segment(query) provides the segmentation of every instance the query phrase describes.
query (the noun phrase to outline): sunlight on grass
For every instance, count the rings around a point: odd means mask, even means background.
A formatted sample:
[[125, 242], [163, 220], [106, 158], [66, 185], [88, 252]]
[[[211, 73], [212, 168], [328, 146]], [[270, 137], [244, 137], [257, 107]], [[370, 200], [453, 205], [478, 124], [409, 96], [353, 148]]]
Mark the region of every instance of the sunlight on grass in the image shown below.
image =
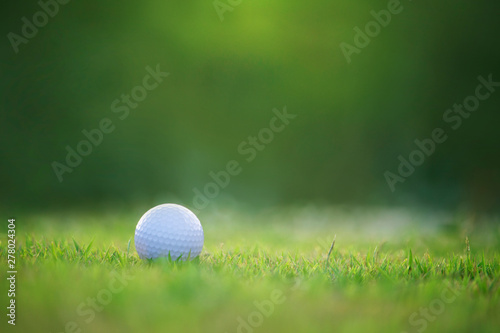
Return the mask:
[[[425, 322], [430, 333], [444, 330], [465, 331], [473, 323], [484, 332], [491, 331], [499, 324], [499, 318], [479, 309], [486, 307], [493, 313], [499, 310], [499, 229], [493, 225], [470, 226], [457, 219], [453, 228], [449, 227], [450, 220], [435, 218], [431, 226], [419, 221], [420, 216], [402, 210], [349, 210], [334, 208], [306, 207], [248, 213], [241, 209], [199, 213], [205, 232], [205, 246], [201, 256], [188, 263], [168, 260], [144, 261], [139, 259], [133, 245], [133, 234], [140, 212], [124, 212], [117, 214], [32, 216], [40, 223], [20, 225], [18, 241], [19, 279], [19, 313], [29, 314], [33, 320], [20, 320], [19, 325], [24, 331], [63, 332], [68, 322], [74, 322], [82, 331], [106, 332], [119, 326], [123, 332], [145, 329], [193, 332], [236, 331], [243, 320], [257, 309], [255, 304], [273, 305], [273, 313], [263, 319], [262, 331], [282, 330], [287, 327], [294, 332], [330, 332], [337, 329], [352, 332], [366, 329], [382, 331], [389, 326], [393, 330], [414, 330], [424, 325], [419, 309], [443, 303], [445, 308], [435, 320]], [[336, 241], [328, 263], [327, 253], [336, 234]], [[282, 302], [269, 303], [273, 291]], [[7, 256], [3, 241], [0, 256]]]

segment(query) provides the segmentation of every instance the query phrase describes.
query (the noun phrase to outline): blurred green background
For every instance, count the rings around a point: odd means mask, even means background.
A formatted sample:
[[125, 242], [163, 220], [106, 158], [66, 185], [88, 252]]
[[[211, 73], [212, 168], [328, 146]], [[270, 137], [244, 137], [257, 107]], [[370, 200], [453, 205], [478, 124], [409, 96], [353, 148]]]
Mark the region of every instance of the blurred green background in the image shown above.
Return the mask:
[[[403, 10], [358, 54], [353, 54], [349, 65], [338, 46], [343, 42], [353, 44], [354, 29], [374, 20], [369, 11], [387, 9], [387, 1], [243, 1], [220, 19], [211, 0], [182, 2], [144, 1], [129, 4], [122, 1], [72, 1], [59, 7], [59, 12], [15, 53], [7, 36], [1, 44], [1, 109], [0, 128], [2, 165], [0, 175], [2, 205], [24, 208], [59, 207], [174, 200], [191, 205], [194, 188], [202, 189], [211, 179], [208, 172], [223, 170], [230, 159], [240, 161], [243, 169], [215, 199], [257, 205], [293, 204], [306, 202], [391, 205], [422, 204], [486, 212], [499, 209], [500, 161], [500, 91], [495, 92], [454, 132], [442, 121], [443, 112], [474, 92], [479, 74], [500, 81], [499, 1], [402, 1]], [[396, 172], [399, 154], [406, 157], [415, 147], [414, 140], [427, 138], [435, 127], [445, 128], [450, 137], [392, 194], [383, 176], [385, 170]], [[67, 144], [74, 148], [84, 137], [81, 131], [97, 128], [102, 118], [110, 118], [116, 127], [72, 173], [66, 173], [60, 183], [51, 166], [52, 161], [64, 162]], [[248, 164], [238, 152], [237, 145], [269, 125], [273, 108], [284, 109], [299, 116]], [[171, 74], [122, 121], [109, 107], [113, 101], [143, 82], [147, 66], [156, 67]], [[31, 18], [41, 8], [34, 0], [4, 3], [1, 23], [4, 36], [11, 32], [21, 35], [22, 17]]]

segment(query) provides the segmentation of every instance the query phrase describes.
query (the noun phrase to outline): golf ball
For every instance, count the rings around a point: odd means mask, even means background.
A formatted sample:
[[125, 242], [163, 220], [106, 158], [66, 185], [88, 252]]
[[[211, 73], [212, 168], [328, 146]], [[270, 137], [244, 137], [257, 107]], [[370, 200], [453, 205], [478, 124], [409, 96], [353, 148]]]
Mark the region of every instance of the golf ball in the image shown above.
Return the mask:
[[146, 259], [170, 256], [174, 261], [180, 257], [183, 260], [192, 259], [200, 254], [204, 243], [204, 233], [200, 222], [196, 215], [188, 209], [182, 206], [175, 204], [162, 204], [151, 209], [144, 214], [139, 221], [136, 227], [134, 240], [136, 249], [141, 259]]

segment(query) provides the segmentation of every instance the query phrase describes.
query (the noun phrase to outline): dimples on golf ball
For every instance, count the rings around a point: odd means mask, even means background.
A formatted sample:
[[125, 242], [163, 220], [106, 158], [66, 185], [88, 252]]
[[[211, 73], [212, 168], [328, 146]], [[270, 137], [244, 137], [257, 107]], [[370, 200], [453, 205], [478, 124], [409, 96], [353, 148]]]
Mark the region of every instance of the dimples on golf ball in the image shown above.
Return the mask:
[[204, 243], [204, 233], [200, 222], [194, 213], [182, 206], [174, 204], [162, 204], [151, 209], [144, 214], [139, 221], [136, 228], [134, 240], [136, 249], [141, 259], [145, 259], [163, 257], [168, 257], [169, 253], [172, 259], [176, 259], [182, 256], [182, 260], [186, 260], [188, 256], [192, 259], [200, 254]]

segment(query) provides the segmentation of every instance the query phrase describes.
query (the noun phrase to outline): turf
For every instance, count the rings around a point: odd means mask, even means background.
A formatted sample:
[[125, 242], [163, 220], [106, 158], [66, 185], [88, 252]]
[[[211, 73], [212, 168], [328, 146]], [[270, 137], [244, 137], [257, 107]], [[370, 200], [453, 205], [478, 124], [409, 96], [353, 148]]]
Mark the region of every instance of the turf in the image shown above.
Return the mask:
[[[205, 247], [200, 257], [188, 263], [170, 260], [144, 261], [138, 258], [133, 243], [133, 232], [141, 210], [121, 214], [105, 213], [41, 214], [29, 215], [17, 220], [17, 314], [15, 330], [21, 332], [368, 332], [497, 332], [500, 325], [500, 265], [500, 228], [497, 220], [430, 214], [416, 214], [402, 210], [363, 210], [304, 207], [246, 213], [236, 209], [198, 213], [205, 229]], [[0, 272], [3, 304], [7, 304], [6, 268]], [[6, 227], [1, 237], [0, 258], [7, 262]], [[14, 331], [2, 313], [1, 327]], [[328, 254], [335, 236], [335, 244], [328, 259]]]

